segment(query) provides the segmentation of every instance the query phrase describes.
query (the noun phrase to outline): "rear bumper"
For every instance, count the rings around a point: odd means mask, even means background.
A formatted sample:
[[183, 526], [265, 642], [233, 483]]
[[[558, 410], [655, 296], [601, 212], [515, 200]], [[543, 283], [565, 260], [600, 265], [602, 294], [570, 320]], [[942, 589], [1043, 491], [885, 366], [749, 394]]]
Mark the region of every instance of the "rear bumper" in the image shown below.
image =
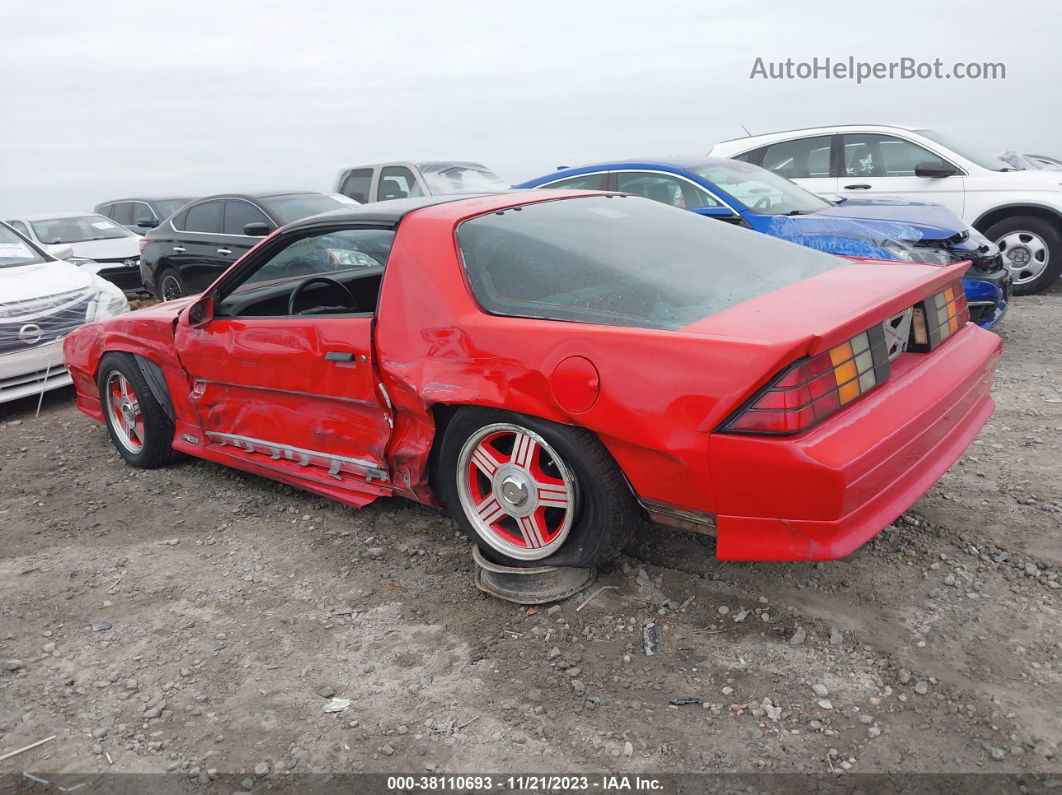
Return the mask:
[[989, 390], [1001, 347], [999, 338], [971, 324], [930, 355], [907, 354], [894, 361], [890, 380], [831, 419], [799, 437], [777, 438], [714, 434], [710, 442], [710, 461], [717, 500], [717, 558], [724, 560], [794, 561], [835, 559], [847, 555], [878, 533], [932, 487], [974, 438], [995, 408]]

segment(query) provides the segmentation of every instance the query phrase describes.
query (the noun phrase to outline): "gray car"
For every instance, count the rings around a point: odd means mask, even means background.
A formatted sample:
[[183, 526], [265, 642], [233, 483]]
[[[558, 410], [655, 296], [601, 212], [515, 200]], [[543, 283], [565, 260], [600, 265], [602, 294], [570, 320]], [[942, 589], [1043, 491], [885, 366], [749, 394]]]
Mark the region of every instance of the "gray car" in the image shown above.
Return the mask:
[[510, 189], [509, 185], [491, 170], [479, 163], [464, 161], [400, 161], [350, 167], [340, 172], [335, 190], [361, 203], [365, 203], [402, 198], [457, 193], [476, 193]]

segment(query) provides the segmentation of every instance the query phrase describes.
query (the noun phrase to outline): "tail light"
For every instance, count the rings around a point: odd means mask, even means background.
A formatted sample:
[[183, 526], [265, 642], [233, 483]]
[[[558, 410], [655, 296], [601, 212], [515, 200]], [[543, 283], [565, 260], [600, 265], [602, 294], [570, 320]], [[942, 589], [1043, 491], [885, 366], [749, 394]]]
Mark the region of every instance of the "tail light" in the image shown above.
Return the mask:
[[908, 349], [917, 352], [924, 352], [933, 349], [951, 336], [969, 321], [970, 315], [964, 290], [959, 281], [915, 307], [912, 322], [912, 344]]
[[[824, 353], [796, 362], [776, 377], [774, 381], [754, 396], [750, 402], [720, 426], [719, 431], [775, 435], [792, 435], [808, 429], [885, 381], [890, 375], [889, 353], [884, 328], [876, 325]], [[920, 302], [913, 310], [908, 352], [930, 352], [969, 322], [969, 309], [961, 282], [955, 282], [944, 290]]]
[[890, 371], [884, 332], [880, 326], [875, 326], [843, 343], [813, 357], [796, 362], [753, 398], [751, 402], [721, 426], [721, 431], [777, 435], [791, 435], [808, 429], [853, 401], [887, 379]]

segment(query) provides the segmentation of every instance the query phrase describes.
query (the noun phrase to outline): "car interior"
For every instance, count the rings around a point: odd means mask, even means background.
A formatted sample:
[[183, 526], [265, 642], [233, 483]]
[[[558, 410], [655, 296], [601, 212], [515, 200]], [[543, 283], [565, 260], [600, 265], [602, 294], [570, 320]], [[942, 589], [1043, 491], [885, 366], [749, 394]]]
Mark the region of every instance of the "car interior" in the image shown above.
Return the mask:
[[302, 315], [371, 315], [375, 313], [384, 269], [395, 233], [388, 229], [346, 229], [307, 235], [291, 242], [264, 262], [218, 303], [214, 315], [226, 317], [274, 317]]

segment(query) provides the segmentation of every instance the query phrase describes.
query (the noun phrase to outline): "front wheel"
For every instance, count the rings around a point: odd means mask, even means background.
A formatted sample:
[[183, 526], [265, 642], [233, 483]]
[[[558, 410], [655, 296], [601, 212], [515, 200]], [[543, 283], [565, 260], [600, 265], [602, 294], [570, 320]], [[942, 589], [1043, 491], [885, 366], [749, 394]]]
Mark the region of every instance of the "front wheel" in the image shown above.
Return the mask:
[[619, 469], [599, 440], [588, 431], [502, 411], [469, 408], [461, 410], [446, 428], [437, 465], [436, 482], [441, 497], [460, 526], [493, 561], [509, 566], [596, 566], [619, 552], [645, 517]]
[[175, 455], [171, 445], [174, 433], [174, 425], [152, 393], [133, 356], [126, 353], [111, 352], [105, 355], [100, 362], [97, 381], [107, 429], [113, 444], [126, 462], [139, 468], [156, 468], [169, 463]]
[[985, 235], [998, 244], [1001, 251], [1004, 264], [1010, 272], [1013, 293], [1020, 295], [1039, 293], [1053, 284], [1062, 270], [1062, 237], [1056, 227], [1041, 218], [1029, 216], [1016, 216], [999, 221], [988, 229]]

